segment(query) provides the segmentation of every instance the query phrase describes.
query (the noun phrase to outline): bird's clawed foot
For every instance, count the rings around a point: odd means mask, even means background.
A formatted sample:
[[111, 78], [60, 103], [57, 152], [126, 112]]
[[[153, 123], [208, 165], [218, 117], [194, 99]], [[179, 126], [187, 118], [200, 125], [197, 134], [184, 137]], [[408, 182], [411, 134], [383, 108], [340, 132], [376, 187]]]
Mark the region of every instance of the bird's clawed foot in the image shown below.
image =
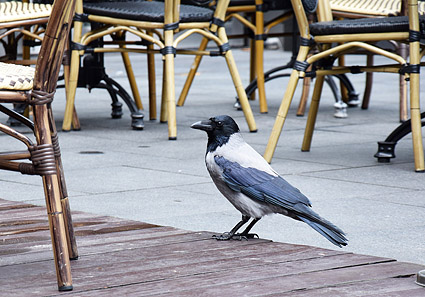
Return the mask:
[[213, 235], [212, 238], [220, 241], [230, 240], [235, 235], [229, 232], [225, 232], [219, 235]]
[[219, 235], [213, 235], [212, 238], [221, 241], [233, 239], [233, 240], [237, 240], [241, 241], [242, 240], [246, 240], [255, 238], [259, 238], [258, 234], [250, 233], [246, 234], [242, 233], [233, 234], [230, 232], [225, 232]]
[[238, 235], [242, 237], [242, 239], [251, 239], [258, 238], [259, 240], [259, 235], [255, 233], [243, 233], [239, 234], [235, 234], [235, 236], [239, 236]]

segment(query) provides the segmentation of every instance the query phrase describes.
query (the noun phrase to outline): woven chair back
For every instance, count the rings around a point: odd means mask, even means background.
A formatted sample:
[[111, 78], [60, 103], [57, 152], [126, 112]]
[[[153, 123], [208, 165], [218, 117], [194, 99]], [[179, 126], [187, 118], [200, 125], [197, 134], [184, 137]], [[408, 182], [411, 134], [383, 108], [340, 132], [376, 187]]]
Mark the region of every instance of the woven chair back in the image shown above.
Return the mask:
[[300, 2], [302, 2], [304, 9], [306, 12], [307, 13], [313, 13], [315, 12], [317, 8], [318, 0], [303, 0]]
[[34, 81], [34, 89], [49, 92], [51, 92], [55, 90], [60, 69], [62, 62], [65, 46], [67, 42], [74, 12], [75, 6], [75, 0], [55, 0], [52, 11], [46, 30], [38, 57]]

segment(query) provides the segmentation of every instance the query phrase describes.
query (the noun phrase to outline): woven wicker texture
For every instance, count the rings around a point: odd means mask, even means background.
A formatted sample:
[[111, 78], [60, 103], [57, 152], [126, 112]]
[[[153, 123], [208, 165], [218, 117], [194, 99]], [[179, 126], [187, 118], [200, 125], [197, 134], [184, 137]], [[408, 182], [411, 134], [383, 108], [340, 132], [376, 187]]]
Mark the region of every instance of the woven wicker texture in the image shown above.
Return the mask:
[[[365, 15], [380, 16], [394, 16], [399, 14], [401, 7], [401, 0], [373, 0], [375, 1], [367, 0], [330, 0], [332, 10], [343, 12], [354, 13]], [[421, 15], [425, 13], [425, 2], [418, 1], [418, 9]]]
[[[338, 21], [320, 22], [314, 23], [310, 25], [310, 31], [313, 36], [317, 35], [340, 34], [372, 33], [399, 32], [409, 32], [409, 24], [407, 16], [395, 16], [397, 17], [376, 18], [346, 19]], [[425, 16], [420, 16], [420, 23], [421, 33], [425, 34]]]
[[35, 68], [26, 66], [12, 64], [2, 63], [0, 61], [0, 90], [28, 90], [32, 89], [33, 85], [33, 81], [35, 72]]
[[4, 2], [0, 3], [0, 22], [7, 22], [16, 21], [46, 17], [50, 16], [53, 5], [47, 4], [24, 3], [17, 1], [11, 1], [9, 2]]
[[[291, 2], [288, 0], [289, 1], [283, 0], [285, 1], [279, 0], [263, 0], [263, 11], [265, 12], [270, 10], [274, 10], [291, 9], [292, 7]], [[229, 6], [252, 5], [255, 5], [255, 0], [231, 0]]]
[[304, 9], [306, 12], [307, 13], [314, 13], [316, 11], [318, 3], [318, 0], [302, 0], [302, 2]]
[[[158, 2], [152, 2], [137, 0], [123, 0], [121, 1], [99, 1], [87, 3], [84, 3], [84, 12], [89, 14], [140, 21], [157, 22], [164, 22], [164, 3]], [[180, 22], [207, 22], [211, 20], [214, 12], [208, 8], [199, 7], [190, 5], [180, 5]]]

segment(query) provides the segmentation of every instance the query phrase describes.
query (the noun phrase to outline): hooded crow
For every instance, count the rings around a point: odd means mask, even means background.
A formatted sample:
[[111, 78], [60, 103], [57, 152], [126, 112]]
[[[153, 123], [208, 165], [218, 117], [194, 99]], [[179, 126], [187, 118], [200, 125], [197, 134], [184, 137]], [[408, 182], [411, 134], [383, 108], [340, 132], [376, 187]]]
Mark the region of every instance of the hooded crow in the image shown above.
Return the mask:
[[[252, 238], [257, 235], [248, 233], [252, 227], [265, 215], [276, 213], [281, 214], [306, 223], [334, 244], [340, 247], [347, 245], [347, 240], [343, 231], [328, 221], [322, 218], [311, 209], [311, 204], [308, 198], [302, 194], [299, 190], [291, 185], [275, 172], [265, 159], [243, 140], [237, 124], [230, 116], [222, 115], [192, 124], [191, 128], [202, 130], [208, 134], [207, 150], [205, 160], [207, 169], [218, 190], [229, 200], [232, 205], [242, 213], [242, 220], [230, 231], [214, 237], [218, 240]], [[251, 222], [241, 234], [236, 232], [252, 218]]]

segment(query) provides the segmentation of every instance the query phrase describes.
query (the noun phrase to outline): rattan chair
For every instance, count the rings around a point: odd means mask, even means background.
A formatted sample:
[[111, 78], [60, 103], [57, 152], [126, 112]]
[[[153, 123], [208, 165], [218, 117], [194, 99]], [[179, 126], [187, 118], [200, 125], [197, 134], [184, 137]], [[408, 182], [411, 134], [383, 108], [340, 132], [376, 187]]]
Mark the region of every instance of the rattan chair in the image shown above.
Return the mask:
[[[52, 114], [51, 105], [55, 91], [62, 60], [64, 49], [71, 25], [75, 4], [74, 0], [56, 0], [51, 13], [35, 68], [21, 65], [0, 63], [0, 103], [25, 103], [31, 105], [33, 109], [34, 122], [23, 116], [0, 104], [0, 111], [26, 125], [33, 131], [35, 140], [33, 140], [23, 133], [19, 132], [4, 124], [0, 124], [0, 131], [23, 143], [27, 147], [27, 151], [0, 152], [0, 169], [41, 176], [44, 188], [49, 223], [58, 285], [60, 291], [72, 290], [72, 283], [70, 265], [70, 258], [75, 260], [78, 256], [72, 224], [67, 192], [64, 179], [57, 134]], [[31, 162], [24, 162], [27, 158]]]
[[[35, 61], [30, 60], [30, 46], [38, 43], [34, 42], [34, 40], [41, 41], [42, 39], [41, 34], [43, 33], [49, 17], [51, 13], [52, 5], [40, 3], [28, 3], [28, 1], [9, 1], [0, 3], [0, 29], [2, 33], [0, 36], [0, 40], [5, 50], [5, 56], [1, 57], [0, 61], [5, 61], [22, 64], [35, 64]], [[23, 40], [23, 56], [22, 60], [17, 60], [19, 40]]]
[[[314, 23], [309, 26], [303, 4], [308, 7], [311, 1], [291, 0], [294, 8], [300, 30], [301, 44], [297, 60], [276, 118], [264, 156], [269, 163], [272, 158], [292, 100], [299, 78], [315, 75], [316, 80], [310, 108], [302, 147], [302, 151], [310, 151], [311, 142], [325, 74], [342, 73], [379, 72], [401, 73], [408, 75], [410, 82], [410, 101], [411, 125], [415, 166], [415, 171], [424, 171], [424, 155], [422, 139], [419, 91], [419, 80], [420, 60], [424, 53], [420, 48], [421, 28], [423, 31], [424, 18], [419, 18], [417, 0], [409, 0], [408, 7], [408, 16], [381, 18], [375, 18], [332, 21], [332, 14], [328, 0], [319, 0], [317, 12], [319, 22]], [[334, 60], [355, 48], [360, 48], [386, 57], [392, 60], [397, 64], [367, 66], [333, 66]], [[369, 43], [377, 42], [384, 40], [392, 40], [409, 43], [410, 63], [400, 56], [382, 49]], [[314, 46], [319, 50], [317, 54], [307, 58], [308, 53]], [[313, 70], [307, 73], [307, 68], [313, 64]], [[341, 43], [333, 48], [332, 43]], [[312, 1], [313, 8], [316, 1]]]
[[[181, 4], [179, 0], [167, 0], [163, 2], [133, 0], [109, 1], [97, 1], [88, 3], [77, 0], [76, 17], [74, 21], [74, 34], [71, 46], [71, 65], [69, 83], [67, 89], [67, 102], [62, 130], [70, 131], [72, 114], [78, 77], [78, 69], [80, 58], [87, 50], [94, 52], [120, 52], [125, 55], [131, 52], [154, 54], [162, 54], [164, 63], [162, 100], [160, 122], [168, 122], [168, 138], [172, 140], [177, 139], [176, 110], [174, 78], [174, 55], [179, 54], [210, 55], [219, 55], [225, 57], [238, 96], [240, 100], [250, 131], [256, 131], [256, 126], [253, 115], [240, 79], [232, 53], [228, 45], [228, 39], [223, 25], [225, 12], [230, 0], [220, 0], [213, 12], [207, 8]], [[176, 48], [180, 42], [194, 33], [200, 34], [216, 43], [219, 49], [218, 51], [197, 51], [180, 49]], [[90, 42], [107, 35], [111, 35], [116, 39], [111, 42], [109, 47], [94, 48], [90, 47]], [[81, 35], [83, 22], [96, 22], [102, 24], [101, 28]], [[132, 34], [141, 40], [137, 42], [132, 42], [125, 39], [125, 34]], [[154, 109], [157, 103], [150, 101], [150, 110]], [[134, 84], [130, 81], [133, 90], [138, 87]], [[150, 44], [143, 49], [142, 44]], [[153, 72], [152, 67], [149, 74]], [[174, 34], [179, 31], [179, 35]]]
[[[369, 1], [341, 0], [329, 0], [333, 16], [340, 19], [346, 18], [350, 19], [357, 18], [366, 18], [398, 16], [407, 15], [407, 5], [402, 5], [403, 0], [391, 0]], [[408, 119], [407, 94], [407, 85], [404, 74], [399, 75], [399, 82], [400, 86], [399, 91], [400, 96], [399, 105], [399, 113], [400, 121], [403, 122]], [[366, 73], [366, 82], [363, 96], [362, 109], [368, 109], [370, 98], [373, 82], [373, 73]], [[391, 42], [389, 48], [393, 47], [395, 52], [404, 58], [407, 58], [408, 54], [408, 49], [406, 43]], [[418, 2], [418, 10], [420, 15], [425, 14], [425, 2]], [[367, 65], [369, 66], [373, 65], [374, 55], [370, 53], [367, 56]], [[339, 63], [344, 63], [343, 57]], [[345, 95], [343, 91], [343, 96]]]
[[[262, 113], [267, 113], [268, 111], [265, 88], [265, 82], [263, 62], [264, 57], [264, 41], [270, 36], [282, 36], [286, 33], [272, 34], [270, 32], [273, 28], [287, 20], [293, 16], [291, 7], [289, 2], [272, 0], [231, 0], [226, 12], [225, 22], [234, 19], [240, 22], [247, 30], [249, 34], [228, 35], [229, 39], [238, 38], [251, 38], [250, 43], [250, 82], [254, 82], [255, 86], [258, 90], [260, 111]], [[201, 61], [202, 56], [196, 56], [191, 67], [177, 103], [178, 106], [183, 106], [196, 73]], [[264, 13], [277, 10], [281, 12], [276, 17], [266, 22], [264, 20]], [[199, 50], [204, 51], [207, 47], [209, 39], [205, 38], [201, 42]], [[249, 93], [250, 99], [254, 99], [255, 92], [255, 88], [247, 87], [245, 90]], [[286, 35], [292, 34], [288, 32]]]
[[[28, 3], [28, 0], [22, 1], [8, 1], [0, 3], [0, 41], [3, 47], [5, 54], [0, 59], [1, 62], [29, 65], [35, 64], [37, 60], [31, 59], [30, 48], [40, 44], [44, 30], [51, 12], [51, 4], [35, 3]], [[26, 111], [25, 115], [29, 116], [27, 105], [23, 104], [16, 104], [14, 110], [22, 114]], [[9, 123], [13, 125], [17, 125], [20, 123], [9, 117]], [[22, 56], [18, 58], [18, 48], [22, 43]]]

